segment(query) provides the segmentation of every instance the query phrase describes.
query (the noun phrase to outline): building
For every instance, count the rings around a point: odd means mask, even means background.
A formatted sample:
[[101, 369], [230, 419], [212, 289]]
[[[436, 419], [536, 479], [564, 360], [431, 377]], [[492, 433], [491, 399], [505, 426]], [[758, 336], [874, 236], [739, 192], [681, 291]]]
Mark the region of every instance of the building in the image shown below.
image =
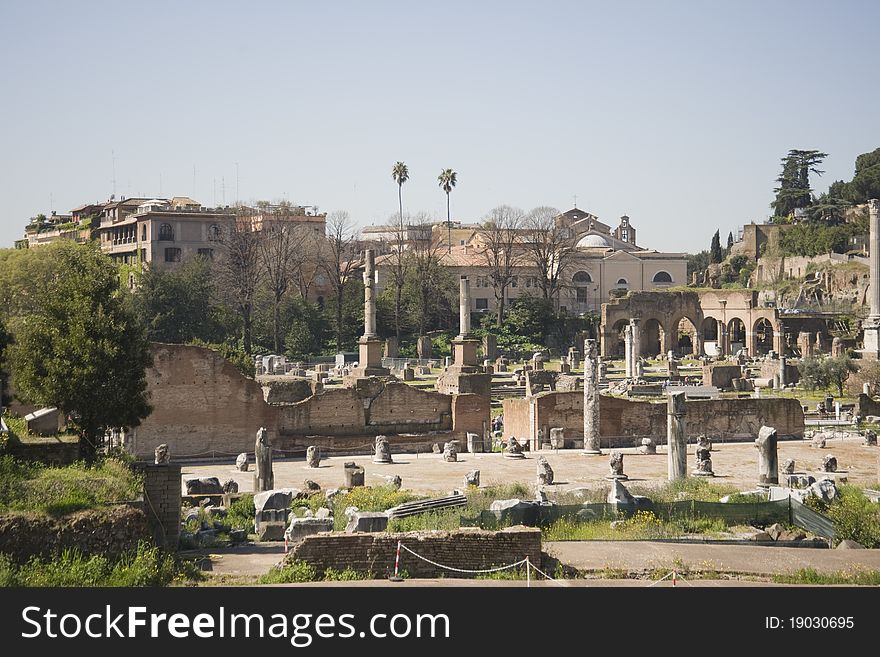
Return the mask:
[[[639, 247], [636, 243], [636, 230], [625, 215], [615, 229], [600, 221], [596, 216], [576, 208], [556, 217], [556, 226], [567, 238], [575, 243], [575, 252], [562, 276], [557, 302], [560, 310], [575, 314], [601, 311], [601, 305], [630, 291], [648, 291], [686, 285], [687, 262], [685, 253], [664, 253]], [[453, 244], [450, 250], [442, 248], [446, 241], [447, 229], [445, 221], [434, 225], [434, 238], [441, 264], [449, 268], [455, 277], [468, 277], [471, 282], [472, 312], [493, 312], [498, 308], [491, 280], [491, 273], [479, 224], [453, 223]], [[505, 304], [523, 296], [542, 296], [538, 270], [528, 262], [525, 244], [529, 238], [529, 230], [523, 229], [519, 257], [514, 276], [505, 292]], [[377, 257], [377, 290], [381, 290], [387, 283], [393, 256]]]

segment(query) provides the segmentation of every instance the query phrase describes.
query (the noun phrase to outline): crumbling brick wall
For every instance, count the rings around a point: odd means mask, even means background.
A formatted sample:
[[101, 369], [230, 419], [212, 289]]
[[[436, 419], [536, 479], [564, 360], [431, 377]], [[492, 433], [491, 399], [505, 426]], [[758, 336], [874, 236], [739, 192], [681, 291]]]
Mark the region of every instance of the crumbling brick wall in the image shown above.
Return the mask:
[[[686, 404], [688, 434], [694, 436], [703, 433], [716, 440], [739, 441], [754, 440], [762, 424], [777, 428], [780, 439], [799, 439], [803, 437], [804, 423], [803, 409], [796, 399], [759, 399], [736, 399], [692, 400]], [[507, 399], [502, 401], [505, 420], [504, 436], [531, 437], [533, 430], [560, 427], [566, 429], [566, 438], [583, 437], [583, 395], [579, 392], [553, 392], [541, 394], [531, 399]], [[600, 433], [603, 447], [623, 447], [636, 446], [641, 437], [650, 436], [662, 443], [666, 440], [667, 404], [632, 400], [600, 395]]]
[[[329, 567], [340, 571], [349, 568], [362, 573], [370, 573], [378, 579], [393, 575], [398, 541], [420, 555], [437, 563], [461, 569], [473, 570], [490, 568], [508, 564], [521, 560], [527, 556], [535, 566], [541, 564], [541, 533], [539, 529], [518, 526], [495, 532], [468, 528], [452, 531], [439, 531], [396, 533], [324, 533], [306, 537], [290, 547], [286, 561], [303, 561], [311, 565], [320, 577]], [[436, 567], [402, 550], [400, 567], [410, 577], [423, 578], [472, 576]]]

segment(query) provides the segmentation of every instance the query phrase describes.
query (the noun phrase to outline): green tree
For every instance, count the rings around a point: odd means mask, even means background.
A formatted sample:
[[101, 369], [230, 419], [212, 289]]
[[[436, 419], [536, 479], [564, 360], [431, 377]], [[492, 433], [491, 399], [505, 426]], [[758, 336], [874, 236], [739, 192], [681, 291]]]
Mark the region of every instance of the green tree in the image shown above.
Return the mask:
[[791, 149], [786, 157], [782, 158], [782, 171], [777, 181], [780, 185], [774, 189], [775, 198], [771, 205], [775, 216], [779, 218], [786, 218], [793, 214], [796, 209], [809, 207], [813, 201], [809, 177], [811, 173], [818, 175], [825, 173], [817, 168], [828, 154], [815, 150], [805, 150]]
[[697, 273], [702, 276], [710, 263], [710, 253], [708, 250], [704, 250], [697, 253], [687, 255], [687, 274], [688, 280], [692, 279], [694, 273]]
[[824, 364], [827, 374], [827, 378], [829, 385], [834, 387], [837, 391], [838, 396], [842, 396], [844, 387], [850, 374], [857, 372], [858, 369], [854, 362], [846, 354], [838, 357], [825, 359]]
[[720, 231], [716, 230], [715, 234], [713, 235], [710, 247], [710, 260], [712, 264], [719, 264], [723, 259], [723, 253], [720, 242]]
[[451, 224], [450, 201], [450, 193], [457, 183], [457, 173], [451, 169], [443, 169], [438, 177], [438, 182], [440, 187], [447, 194], [447, 217], [448, 239], [448, 252], [451, 252]]
[[332, 332], [330, 323], [325, 315], [318, 306], [301, 299], [295, 299], [285, 311], [285, 315], [289, 318], [287, 322], [289, 329], [285, 339], [286, 355], [293, 359], [302, 359], [321, 354]]
[[17, 394], [31, 403], [57, 407], [69, 415], [80, 433], [82, 454], [88, 459], [93, 459], [108, 428], [137, 426], [152, 410], [147, 402], [145, 369], [151, 364], [149, 344], [142, 329], [129, 309], [118, 286], [118, 273], [113, 263], [94, 246], [63, 241], [43, 248], [50, 249], [56, 274], [33, 312], [13, 319], [12, 331], [15, 339], [8, 352]]
[[[841, 183], [838, 194], [834, 194], [835, 197], [843, 198], [851, 203], [861, 204], [872, 198], [880, 198], [880, 148], [873, 151], [859, 155], [856, 160], [854, 178], [848, 183]], [[829, 189], [830, 196], [833, 190]]]
[[222, 339], [222, 330], [218, 320], [218, 310], [214, 304], [215, 290], [210, 260], [202, 257], [195, 257], [186, 260], [175, 270], [156, 270], [149, 268], [142, 274], [139, 285], [132, 295], [132, 303], [136, 317], [145, 329], [148, 339], [152, 341], [184, 344], [197, 339], [210, 343]]
[[732, 232], [730, 232], [727, 239], [727, 246], [726, 248], [728, 255], [734, 244], [734, 240]]
[[5, 368], [6, 358], [6, 350], [10, 342], [11, 338], [2, 321], [0, 321], [0, 407], [6, 406], [8, 402], [7, 389], [7, 385], [8, 376]]
[[407, 253], [408, 261], [406, 281], [404, 287], [404, 300], [411, 325], [417, 330], [417, 335], [424, 336], [429, 330], [451, 327], [450, 317], [457, 317], [451, 301], [457, 290], [457, 282], [443, 264], [441, 252], [442, 243], [435, 238], [431, 243], [415, 245]]
[[857, 365], [846, 355], [833, 358], [804, 358], [799, 365], [802, 385], [806, 390], [826, 390], [832, 387], [837, 391], [838, 396], [842, 396], [844, 387], [850, 374], [858, 371]]

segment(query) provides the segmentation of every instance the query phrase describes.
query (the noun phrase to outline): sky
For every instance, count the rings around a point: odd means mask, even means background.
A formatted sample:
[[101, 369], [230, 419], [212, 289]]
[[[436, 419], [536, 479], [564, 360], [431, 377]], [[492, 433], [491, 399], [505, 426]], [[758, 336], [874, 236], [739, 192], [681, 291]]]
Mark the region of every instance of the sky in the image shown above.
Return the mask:
[[851, 179], [855, 157], [880, 146], [880, 85], [876, 84], [880, 49], [876, 36], [880, 4], [863, 1], [613, 2], [424, 1], [230, 2], [58, 2], [0, 0], [0, 247], [12, 246], [31, 216], [119, 196], [191, 196], [205, 205], [283, 199], [329, 212], [345, 210], [359, 226], [382, 223], [397, 210], [397, 188], [390, 171], [397, 160], [407, 163], [411, 178], [403, 187], [404, 211], [446, 219], [446, 197], [436, 181], [441, 169], [454, 168], [459, 180], [450, 197], [453, 220], [477, 221], [496, 205], [572, 207], [574, 203], [613, 226], [627, 213], [643, 247], [674, 252], [707, 249], [713, 232], [767, 219], [781, 157], [791, 148], [816, 148], [830, 154], [813, 188], [823, 192], [834, 179]]

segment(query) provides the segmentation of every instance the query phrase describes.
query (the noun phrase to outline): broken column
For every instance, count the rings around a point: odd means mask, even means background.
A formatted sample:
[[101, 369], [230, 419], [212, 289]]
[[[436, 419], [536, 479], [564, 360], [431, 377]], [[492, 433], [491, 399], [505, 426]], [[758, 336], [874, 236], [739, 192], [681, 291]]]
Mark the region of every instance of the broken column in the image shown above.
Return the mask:
[[383, 343], [376, 333], [375, 267], [375, 253], [373, 249], [366, 249], [365, 254], [363, 278], [364, 288], [364, 333], [358, 341], [359, 349], [359, 360], [358, 367], [353, 369], [350, 375], [344, 378], [344, 382], [348, 386], [356, 385], [355, 380], [376, 376], [388, 376], [390, 373], [389, 369], [382, 367], [382, 359]]
[[542, 456], [539, 456], [537, 462], [537, 478], [536, 482], [538, 486], [545, 485], [552, 485], [554, 482], [554, 473], [546, 458]]
[[632, 328], [632, 341], [631, 354], [632, 360], [631, 369], [633, 377], [638, 377], [637, 366], [641, 358], [641, 339], [639, 319], [633, 318], [629, 321]]
[[711, 452], [711, 443], [705, 435], [700, 435], [698, 439], [695, 453], [696, 457], [696, 469], [691, 473], [695, 476], [708, 477], [714, 477], [710, 452]]
[[583, 449], [583, 454], [600, 454], [600, 410], [598, 354], [596, 340], [586, 339], [584, 349], [584, 386], [583, 409], [584, 442]]
[[375, 437], [374, 455], [373, 462], [381, 464], [389, 464], [393, 463], [390, 449], [390, 445], [386, 436], [380, 435]]
[[318, 447], [314, 445], [310, 445], [312, 446], [308, 446], [306, 453], [306, 458], [308, 467], [312, 468], [316, 468], [320, 467], [320, 453]]
[[762, 426], [755, 442], [759, 454], [758, 465], [758, 482], [760, 486], [778, 485], [778, 465], [777, 444], [778, 438], [776, 429], [768, 426]]
[[624, 328], [624, 354], [625, 378], [630, 379], [634, 377], [633, 364], [633, 330], [631, 324], [627, 324]]
[[274, 489], [274, 477], [272, 461], [272, 452], [267, 430], [262, 426], [257, 432], [255, 444], [255, 469], [253, 489], [255, 493], [266, 491]]
[[358, 465], [354, 462], [346, 462], [343, 467], [344, 471], [344, 480], [345, 488], [351, 488], [360, 486], [364, 486], [365, 476], [365, 472], [363, 467]]
[[623, 453], [618, 450], [613, 450], [610, 455], [609, 459], [610, 473], [605, 479], [618, 480], [625, 480], [629, 477], [624, 473], [623, 466]]
[[868, 318], [863, 324], [864, 331], [863, 340], [864, 345], [863, 357], [873, 360], [880, 359], [880, 200], [868, 199], [869, 221], [869, 276], [870, 312]]
[[668, 480], [672, 481], [686, 478], [687, 474], [686, 427], [685, 415], [686, 413], [685, 392], [678, 392], [670, 395], [668, 399], [667, 412], [667, 448]]

